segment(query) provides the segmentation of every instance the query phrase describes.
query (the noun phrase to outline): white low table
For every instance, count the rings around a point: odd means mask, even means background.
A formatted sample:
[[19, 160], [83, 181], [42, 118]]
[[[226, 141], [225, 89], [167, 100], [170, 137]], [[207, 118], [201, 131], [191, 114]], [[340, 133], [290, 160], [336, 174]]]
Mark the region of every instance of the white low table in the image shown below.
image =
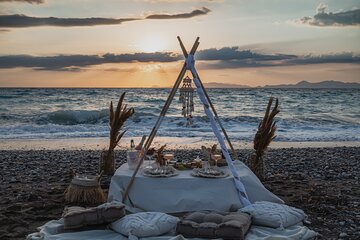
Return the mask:
[[[128, 197], [125, 202], [128, 210], [132, 212], [145, 211], [153, 211], [169, 213], [177, 213], [202, 210], [209, 210], [226, 211], [238, 209], [242, 207], [239, 200], [238, 195], [233, 182], [232, 176], [224, 178], [215, 178], [217, 179], [195, 177], [191, 176], [191, 170], [179, 171], [179, 175], [166, 178], [160, 178], [146, 177], [142, 175], [142, 170], [139, 170]], [[269, 201], [281, 203], [283, 201], [266, 189], [256, 177], [244, 164], [239, 161], [235, 161], [234, 164], [245, 187], [248, 195], [251, 202], [260, 201]], [[113, 200], [122, 201], [122, 195], [131, 178], [133, 171], [128, 168], [128, 164], [125, 163], [117, 170], [111, 180], [108, 198], [108, 202]]]

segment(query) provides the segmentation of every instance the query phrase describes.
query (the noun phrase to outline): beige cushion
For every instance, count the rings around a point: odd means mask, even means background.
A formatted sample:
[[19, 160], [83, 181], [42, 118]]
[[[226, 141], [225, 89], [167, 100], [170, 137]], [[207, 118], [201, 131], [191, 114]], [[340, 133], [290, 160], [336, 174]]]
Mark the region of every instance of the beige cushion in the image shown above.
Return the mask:
[[302, 222], [307, 216], [303, 211], [303, 210], [288, 206], [284, 204], [280, 204], [269, 202], [264, 201], [260, 201], [239, 210], [241, 212], [245, 212], [251, 215], [254, 225], [264, 226], [269, 227], [278, 228], [282, 229]]
[[174, 230], [179, 220], [178, 218], [164, 213], [156, 212], [141, 212], [139, 213], [131, 214], [124, 217], [120, 219], [115, 222], [111, 223], [110, 227], [115, 231], [127, 236], [129, 236], [129, 240], [133, 236], [140, 237], [144, 237], [159, 236], [172, 230]]
[[70, 207], [65, 208], [62, 216], [64, 220], [64, 229], [73, 229], [87, 226], [92, 225], [96, 225], [108, 223], [115, 221], [125, 216], [125, 207], [122, 203], [116, 202], [106, 203], [98, 206], [98, 207], [89, 208], [77, 207], [78, 206]]
[[249, 228], [251, 224], [251, 218], [250, 214], [233, 212], [229, 213], [224, 212], [204, 211], [200, 211], [187, 214], [178, 224], [176, 229], [178, 234], [182, 234], [186, 237], [218, 238], [229, 239], [244, 239], [245, 235]]

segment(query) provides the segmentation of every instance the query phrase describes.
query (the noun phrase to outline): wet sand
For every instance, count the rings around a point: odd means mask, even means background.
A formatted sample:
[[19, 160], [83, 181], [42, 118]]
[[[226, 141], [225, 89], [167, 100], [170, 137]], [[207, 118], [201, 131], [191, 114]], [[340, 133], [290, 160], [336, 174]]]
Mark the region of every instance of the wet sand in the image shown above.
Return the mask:
[[[79, 138], [57, 139], [0, 139], [0, 150], [100, 150], [105, 149], [108, 145], [108, 137], [99, 137], [97, 138]], [[213, 142], [209, 140], [205, 141], [200, 137], [183, 138], [173, 137], [156, 137], [152, 145], [156, 147], [167, 143], [167, 149], [197, 149], [201, 148], [201, 145], [211, 145], [218, 142], [214, 139]], [[345, 141], [331, 142], [283, 142], [273, 141], [269, 147], [273, 149], [286, 148], [313, 148], [336, 147], [360, 147], [360, 142]], [[235, 149], [252, 149], [252, 142], [244, 141], [231, 141]], [[120, 143], [120, 149], [128, 149], [131, 139], [134, 139], [135, 143], [140, 141], [142, 137], [123, 137]]]

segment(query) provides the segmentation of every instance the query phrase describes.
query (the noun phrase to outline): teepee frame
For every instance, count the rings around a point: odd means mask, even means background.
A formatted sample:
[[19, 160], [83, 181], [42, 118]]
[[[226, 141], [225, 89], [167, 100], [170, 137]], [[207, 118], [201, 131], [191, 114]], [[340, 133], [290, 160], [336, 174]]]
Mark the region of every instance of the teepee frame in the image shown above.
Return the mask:
[[222, 152], [227, 162], [229, 168], [234, 178], [235, 187], [238, 191], [240, 200], [245, 206], [250, 204], [244, 186], [241, 182], [233, 164], [231, 157], [228, 151], [224, 140], [217, 126], [218, 123], [232, 151], [234, 157], [236, 158], [236, 154], [232, 144], [208, 95], [195, 68], [194, 63], [195, 65], [194, 55], [199, 45], [199, 37], [197, 37], [189, 54], [185, 48], [179, 36], [177, 38], [183, 53], [186, 59], [175, 83], [163, 107], [159, 117], [156, 122], [143, 148], [140, 160], [123, 194], [123, 203], [127, 197], [132, 185], [148, 150], [150, 147], [155, 136], [178, 89], [187, 70], [191, 71], [200, 99], [204, 106], [204, 110], [210, 121], [214, 133], [220, 144]]

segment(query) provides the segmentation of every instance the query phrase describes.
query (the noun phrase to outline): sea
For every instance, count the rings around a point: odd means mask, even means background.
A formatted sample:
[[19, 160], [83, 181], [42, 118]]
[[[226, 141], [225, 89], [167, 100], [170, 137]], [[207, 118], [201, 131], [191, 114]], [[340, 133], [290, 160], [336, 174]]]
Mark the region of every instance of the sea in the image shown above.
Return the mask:
[[[135, 109], [135, 113], [123, 128], [127, 130], [125, 136], [135, 137], [149, 134], [158, 117], [171, 89], [150, 88], [138, 89], [121, 89], [117, 88], [107, 89], [82, 89], [74, 88], [70, 89], [20, 88], [0, 88], [0, 139], [56, 139], [105, 137], [109, 135], [108, 117], [110, 100], [116, 103], [122, 93], [126, 92], [125, 103]], [[265, 110], [270, 96], [278, 98], [280, 105], [280, 112], [276, 118], [277, 126], [276, 141], [290, 141], [294, 142], [311, 141], [360, 141], [360, 89], [271, 89], [253, 88], [251, 89], [207, 89], [208, 93], [228, 134], [231, 139], [242, 141], [252, 141]], [[187, 120], [180, 115], [182, 106], [179, 100], [179, 92], [175, 97], [158, 132], [158, 136], [171, 137], [200, 138], [206, 140], [214, 139], [214, 135], [201, 103], [195, 92], [194, 96], [195, 108], [192, 125], [187, 127]]]

